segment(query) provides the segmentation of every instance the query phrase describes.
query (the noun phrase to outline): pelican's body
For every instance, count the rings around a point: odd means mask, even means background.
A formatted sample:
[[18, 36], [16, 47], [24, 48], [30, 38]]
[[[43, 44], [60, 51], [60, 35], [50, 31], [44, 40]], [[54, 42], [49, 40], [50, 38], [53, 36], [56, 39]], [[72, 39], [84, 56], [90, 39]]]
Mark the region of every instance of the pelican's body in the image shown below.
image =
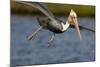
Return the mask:
[[[40, 26], [44, 28], [45, 29], [47, 29], [55, 33], [63, 33], [64, 32], [63, 29], [63, 25], [62, 27], [63, 22], [57, 21], [52, 21], [46, 18], [45, 19], [37, 18], [38, 21]], [[55, 23], [56, 23], [56, 24], [55, 25]]]

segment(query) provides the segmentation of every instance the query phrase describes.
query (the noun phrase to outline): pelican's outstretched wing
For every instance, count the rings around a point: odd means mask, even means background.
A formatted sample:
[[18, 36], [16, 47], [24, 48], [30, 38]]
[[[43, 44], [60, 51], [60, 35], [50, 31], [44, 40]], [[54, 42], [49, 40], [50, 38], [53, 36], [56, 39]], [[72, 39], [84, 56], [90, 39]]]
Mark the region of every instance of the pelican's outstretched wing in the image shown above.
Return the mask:
[[49, 10], [46, 5], [40, 2], [30, 2], [20, 1], [16, 1], [16, 2], [30, 6], [34, 8], [36, 8], [42, 12], [44, 14], [50, 19], [54, 21], [56, 21], [54, 16]]

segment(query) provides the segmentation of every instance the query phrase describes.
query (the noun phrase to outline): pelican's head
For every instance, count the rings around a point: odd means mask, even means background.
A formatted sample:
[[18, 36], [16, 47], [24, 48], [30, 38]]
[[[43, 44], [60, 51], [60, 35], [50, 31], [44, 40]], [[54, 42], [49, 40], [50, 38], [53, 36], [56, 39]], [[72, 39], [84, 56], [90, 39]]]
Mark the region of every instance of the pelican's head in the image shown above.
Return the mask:
[[[68, 18], [68, 22], [71, 24], [72, 23], [73, 25], [75, 19], [77, 22], [77, 16], [76, 12], [72, 9], [71, 10]], [[78, 22], [77, 23], [78, 25]]]
[[71, 9], [68, 19], [67, 23], [70, 25], [70, 24], [74, 24], [76, 29], [77, 29], [80, 40], [82, 40], [82, 38], [80, 33], [79, 24], [78, 26], [77, 16], [76, 12], [72, 9]]

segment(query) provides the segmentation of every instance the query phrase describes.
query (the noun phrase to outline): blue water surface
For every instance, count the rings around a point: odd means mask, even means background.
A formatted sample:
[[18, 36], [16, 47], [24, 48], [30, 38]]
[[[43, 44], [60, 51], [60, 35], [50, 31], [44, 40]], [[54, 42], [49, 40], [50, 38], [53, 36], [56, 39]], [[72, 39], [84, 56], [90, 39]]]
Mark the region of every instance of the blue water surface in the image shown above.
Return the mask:
[[[83, 39], [80, 41], [79, 37], [78, 37], [76, 29], [69, 28], [67, 31], [61, 34], [57, 34], [53, 42], [52, 41], [52, 45], [49, 49], [47, 46], [48, 45], [47, 43], [51, 36], [52, 36], [52, 32], [42, 29], [44, 30], [39, 31], [34, 40], [31, 41], [27, 40], [26, 36], [30, 33], [35, 31], [37, 30], [39, 26], [35, 15], [11, 15], [11, 65], [17, 65], [15, 66], [26, 65], [32, 65], [43, 64], [60, 63], [66, 63], [79, 62], [94, 61], [95, 59], [95, 34], [92, 32], [85, 30], [81, 30], [81, 34]], [[82, 17], [84, 18], [78, 18], [79, 22], [80, 23], [78, 24], [83, 26], [94, 30], [95, 26], [94, 24], [95, 24], [94, 18], [86, 18]], [[60, 18], [64, 20], [61, 16]]]

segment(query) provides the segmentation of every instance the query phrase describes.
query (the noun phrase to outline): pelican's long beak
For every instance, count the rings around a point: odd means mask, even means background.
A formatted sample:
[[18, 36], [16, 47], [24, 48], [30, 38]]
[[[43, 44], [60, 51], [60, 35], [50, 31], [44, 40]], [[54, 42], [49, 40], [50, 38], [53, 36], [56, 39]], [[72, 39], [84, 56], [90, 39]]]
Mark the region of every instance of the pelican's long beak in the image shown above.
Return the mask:
[[80, 40], [82, 40], [82, 39], [79, 27], [77, 19], [78, 18], [74, 19], [73, 19], [75, 27], [76, 27]]

